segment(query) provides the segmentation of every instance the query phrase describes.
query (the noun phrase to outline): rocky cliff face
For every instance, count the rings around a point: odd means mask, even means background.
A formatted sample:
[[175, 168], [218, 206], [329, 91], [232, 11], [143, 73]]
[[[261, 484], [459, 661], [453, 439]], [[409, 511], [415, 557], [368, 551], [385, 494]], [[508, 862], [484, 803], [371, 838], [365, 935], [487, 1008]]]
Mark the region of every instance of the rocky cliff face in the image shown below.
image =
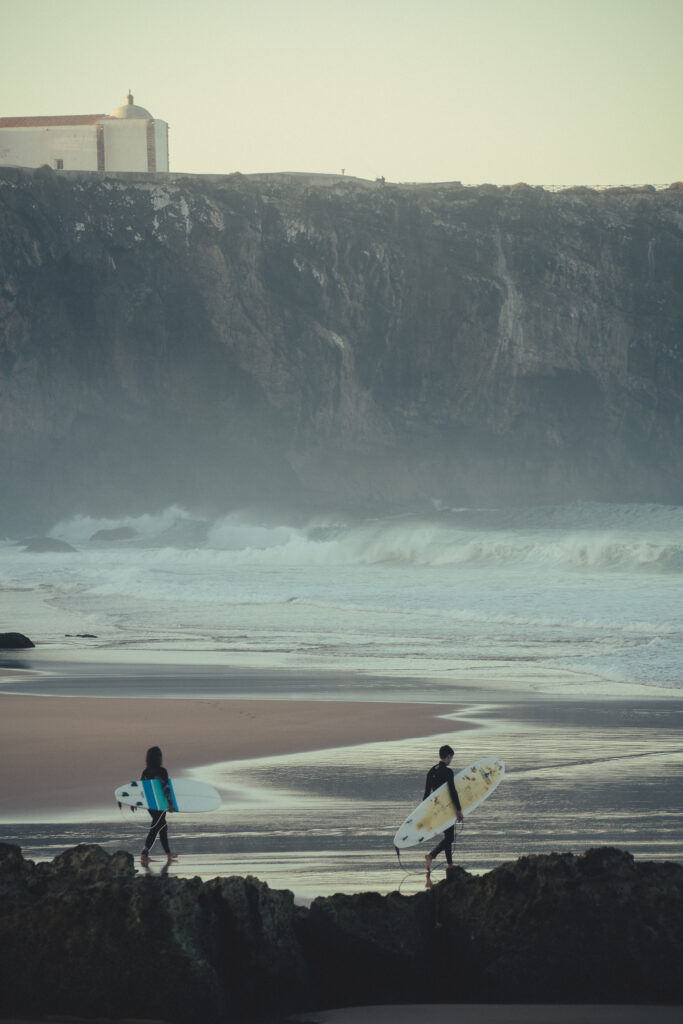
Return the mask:
[[408, 186], [303, 176], [221, 177], [108, 175], [0, 169], [0, 473], [13, 481], [6, 515], [17, 520], [49, 504], [51, 511], [131, 511], [171, 502], [227, 508], [256, 504], [356, 508], [418, 506], [431, 498], [457, 504], [590, 499], [683, 501], [681, 412], [683, 395], [683, 188], [549, 193], [524, 186], [467, 188], [457, 184]]
[[613, 849], [592, 850], [578, 858], [569, 854], [524, 858], [477, 877], [455, 868], [449, 880], [415, 896], [364, 894], [318, 898], [308, 909], [294, 905], [292, 893], [273, 891], [255, 878], [226, 877], [206, 883], [161, 876], [136, 877], [131, 856], [120, 852], [110, 857], [97, 846], [78, 846], [45, 865], [24, 861], [18, 848], [0, 844], [0, 1016], [65, 1015], [229, 1024], [336, 1006], [433, 1002], [612, 1003], [683, 1004], [683, 865], [635, 863], [630, 855]]

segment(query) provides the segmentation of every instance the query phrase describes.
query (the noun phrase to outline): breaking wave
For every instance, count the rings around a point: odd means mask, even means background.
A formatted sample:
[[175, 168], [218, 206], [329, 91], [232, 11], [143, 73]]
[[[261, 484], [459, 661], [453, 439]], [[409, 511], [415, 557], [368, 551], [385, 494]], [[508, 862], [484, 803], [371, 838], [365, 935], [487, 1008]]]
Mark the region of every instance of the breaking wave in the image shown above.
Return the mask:
[[97, 634], [104, 648], [147, 646], [166, 651], [210, 651], [241, 662], [265, 657], [269, 665], [311, 666], [435, 679], [447, 690], [453, 677], [484, 682], [511, 680], [514, 685], [595, 689], [601, 679], [618, 692], [635, 683], [680, 690], [683, 635], [680, 620], [680, 576], [683, 571], [683, 509], [660, 506], [578, 504], [520, 509], [438, 509], [428, 515], [408, 515], [352, 521], [339, 515], [302, 524], [258, 521], [244, 514], [210, 518], [174, 506], [154, 515], [103, 517], [77, 516], [54, 525], [50, 536], [68, 542], [74, 550], [33, 553], [10, 541], [0, 542], [0, 585], [13, 609], [30, 595], [68, 613], [75, 627], [56, 632], [47, 611], [41, 636], [63, 644], [65, 635]]
[[432, 517], [410, 516], [354, 522], [314, 522], [304, 527], [258, 523], [234, 514], [211, 522], [174, 507], [155, 515], [102, 519], [80, 516], [56, 524], [49, 534], [79, 547], [126, 545], [190, 551], [199, 562], [222, 558], [226, 564], [252, 562], [263, 565], [367, 565], [390, 564], [421, 567], [543, 567], [572, 570], [683, 573], [683, 509], [657, 506], [615, 506], [581, 505], [518, 510], [459, 510], [443, 512]]

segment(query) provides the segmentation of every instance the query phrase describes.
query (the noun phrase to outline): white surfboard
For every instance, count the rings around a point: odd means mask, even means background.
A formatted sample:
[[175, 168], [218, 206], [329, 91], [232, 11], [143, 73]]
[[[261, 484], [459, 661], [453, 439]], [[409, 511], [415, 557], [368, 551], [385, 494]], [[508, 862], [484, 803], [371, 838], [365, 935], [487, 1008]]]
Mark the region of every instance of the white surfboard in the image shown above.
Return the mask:
[[172, 806], [169, 805], [160, 779], [144, 780], [134, 780], [117, 788], [114, 793], [115, 799], [121, 804], [136, 808], [174, 812], [201, 812], [214, 810], [220, 806], [221, 798], [215, 788], [203, 782], [192, 779], [169, 779], [169, 788], [173, 799]]
[[[406, 848], [420, 844], [446, 829], [457, 821], [457, 813], [448, 790], [448, 783], [444, 784], [428, 796], [404, 821], [398, 830], [394, 839], [394, 846], [398, 849]], [[503, 778], [505, 769], [502, 761], [495, 758], [484, 758], [455, 775], [454, 782], [464, 817], [470, 813], [493, 792]]]

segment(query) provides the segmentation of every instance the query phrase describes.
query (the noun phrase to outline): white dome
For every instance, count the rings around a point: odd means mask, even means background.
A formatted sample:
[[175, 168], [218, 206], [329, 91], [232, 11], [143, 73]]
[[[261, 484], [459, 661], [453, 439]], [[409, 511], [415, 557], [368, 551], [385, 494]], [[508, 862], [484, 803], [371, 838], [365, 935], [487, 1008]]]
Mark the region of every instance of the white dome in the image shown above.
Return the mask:
[[127, 119], [140, 119], [153, 120], [151, 113], [146, 109], [134, 104], [133, 100], [133, 96], [130, 92], [127, 97], [127, 103], [117, 108], [111, 112], [110, 116], [114, 118]]

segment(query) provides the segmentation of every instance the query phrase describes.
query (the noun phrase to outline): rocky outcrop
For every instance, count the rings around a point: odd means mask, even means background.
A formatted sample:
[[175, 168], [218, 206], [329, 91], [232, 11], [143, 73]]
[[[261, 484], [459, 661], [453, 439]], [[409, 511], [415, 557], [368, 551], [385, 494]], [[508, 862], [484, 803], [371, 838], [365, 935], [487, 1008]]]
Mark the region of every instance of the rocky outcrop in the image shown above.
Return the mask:
[[53, 518], [69, 511], [134, 511], [176, 502], [193, 507], [417, 508], [431, 500], [460, 505], [577, 499], [683, 502], [683, 462], [680, 414], [683, 397], [683, 187], [551, 192], [525, 186], [393, 185], [335, 177], [134, 175], [3, 168], [0, 172], [0, 476], [13, 482], [4, 497], [3, 523]]
[[22, 634], [17, 632], [8, 632], [4, 633], [0, 633], [0, 649], [9, 649], [7, 650], [34, 648], [35, 644], [29, 638]]
[[23, 542], [23, 549], [28, 552], [35, 553], [57, 552], [60, 553], [72, 553], [76, 550], [72, 545], [65, 541], [57, 538], [43, 537], [29, 538]]
[[94, 532], [90, 538], [91, 541], [102, 541], [107, 542], [129, 540], [138, 536], [137, 531], [130, 527], [117, 527], [119, 528], [101, 529]]
[[415, 896], [363, 894], [317, 898], [309, 908], [296, 906], [290, 892], [273, 891], [257, 879], [235, 877], [211, 880], [136, 876], [129, 854], [108, 855], [96, 846], [78, 846], [45, 865], [23, 860], [19, 848], [0, 845], [0, 1014], [4, 1017], [48, 1014], [165, 1019], [169, 1021], [242, 1022], [292, 1012], [355, 1004], [420, 1002], [683, 1003], [680, 963], [683, 952], [683, 865], [636, 863], [629, 854], [613, 849], [525, 858], [476, 877], [456, 868], [448, 881]]

